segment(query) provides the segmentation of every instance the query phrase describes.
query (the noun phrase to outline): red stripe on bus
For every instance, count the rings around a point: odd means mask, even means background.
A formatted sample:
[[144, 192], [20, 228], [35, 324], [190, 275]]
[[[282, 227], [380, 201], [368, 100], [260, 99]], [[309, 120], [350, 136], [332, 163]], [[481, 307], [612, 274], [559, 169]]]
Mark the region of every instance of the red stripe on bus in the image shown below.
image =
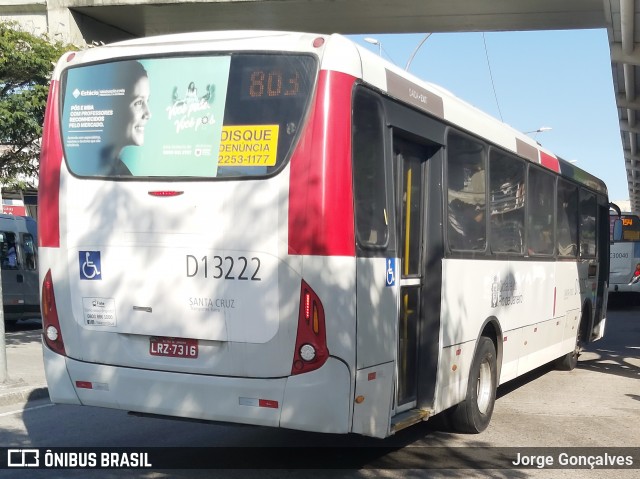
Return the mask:
[[52, 81], [47, 102], [44, 123], [42, 145], [40, 157], [40, 166], [38, 196], [38, 241], [40, 247], [60, 247], [59, 189], [60, 185], [60, 171], [63, 153], [62, 149], [58, 102], [59, 90], [59, 81]]
[[320, 71], [317, 90], [307, 124], [291, 160], [289, 198], [288, 235], [288, 253], [296, 255], [354, 256], [355, 244], [351, 152], [351, 98], [355, 77], [343, 73], [330, 71]]
[[557, 158], [544, 152], [540, 151], [540, 163], [547, 168], [559, 173], [560, 171], [559, 162]]

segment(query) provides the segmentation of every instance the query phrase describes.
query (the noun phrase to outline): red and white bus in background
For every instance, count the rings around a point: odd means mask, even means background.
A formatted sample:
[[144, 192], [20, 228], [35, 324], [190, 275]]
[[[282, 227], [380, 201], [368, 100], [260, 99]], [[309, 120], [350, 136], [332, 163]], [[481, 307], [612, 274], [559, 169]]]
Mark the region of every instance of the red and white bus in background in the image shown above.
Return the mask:
[[114, 408], [142, 413], [317, 431], [383, 437], [446, 410], [459, 431], [478, 432], [488, 427], [498, 385], [555, 359], [564, 369], [575, 367], [580, 344], [603, 336], [609, 261], [608, 200], [604, 183], [540, 147], [535, 141], [465, 103], [443, 89], [421, 81], [342, 36], [296, 33], [231, 31], [144, 38], [66, 54], [55, 68], [47, 108], [40, 172], [39, 223], [45, 370], [53, 402]]

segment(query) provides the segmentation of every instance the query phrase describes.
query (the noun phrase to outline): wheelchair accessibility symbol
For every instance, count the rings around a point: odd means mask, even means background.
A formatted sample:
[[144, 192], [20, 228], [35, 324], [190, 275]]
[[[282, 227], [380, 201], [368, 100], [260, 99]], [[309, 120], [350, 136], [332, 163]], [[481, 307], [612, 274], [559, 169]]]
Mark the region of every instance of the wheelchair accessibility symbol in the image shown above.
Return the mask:
[[386, 277], [386, 287], [394, 286], [396, 283], [396, 258], [387, 258]]
[[80, 280], [101, 280], [101, 260], [99, 251], [79, 251]]

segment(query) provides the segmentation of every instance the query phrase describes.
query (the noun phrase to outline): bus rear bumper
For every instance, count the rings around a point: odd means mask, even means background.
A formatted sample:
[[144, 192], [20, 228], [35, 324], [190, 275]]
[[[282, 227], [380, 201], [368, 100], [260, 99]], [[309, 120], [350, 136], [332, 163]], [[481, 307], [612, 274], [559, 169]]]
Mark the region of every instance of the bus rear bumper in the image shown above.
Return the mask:
[[50, 400], [54, 403], [82, 405], [77, 395], [66, 366], [66, 362], [67, 358], [54, 352], [47, 347], [43, 340], [43, 352], [45, 375], [47, 383]]
[[320, 432], [347, 433], [349, 424], [350, 385], [348, 368], [341, 362], [331, 357], [321, 369], [303, 375], [271, 379], [226, 377], [154, 371], [82, 362], [56, 354], [44, 346], [47, 381], [52, 402], [112, 408], [141, 413], [205, 420], [288, 428]]

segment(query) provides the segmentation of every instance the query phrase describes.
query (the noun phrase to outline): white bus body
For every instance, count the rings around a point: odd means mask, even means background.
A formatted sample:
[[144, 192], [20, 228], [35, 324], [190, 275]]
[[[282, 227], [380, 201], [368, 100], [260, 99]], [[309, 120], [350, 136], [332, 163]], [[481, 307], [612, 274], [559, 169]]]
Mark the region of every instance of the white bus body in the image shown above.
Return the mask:
[[[497, 385], [559, 357], [575, 367], [578, 340], [590, 341], [603, 335], [608, 252], [606, 225], [599, 217], [608, 210], [604, 183], [545, 151], [534, 141], [459, 100], [441, 88], [424, 83], [340, 36], [271, 32], [213, 32], [140, 39], [64, 55], [54, 72], [46, 119], [40, 181], [40, 241], [45, 367], [52, 402], [124, 409], [140, 413], [382, 437], [452, 407], [460, 429], [479, 433], [489, 422]], [[128, 103], [141, 119], [134, 131], [147, 137], [130, 142], [114, 166], [102, 158], [121, 99], [139, 87], [119, 85], [115, 72], [127, 60], [143, 64], [150, 89]], [[480, 242], [463, 246], [469, 224], [448, 214], [471, 205], [482, 211]], [[539, 176], [552, 195], [526, 196], [550, 211], [538, 219], [533, 203], [525, 223], [525, 177], [534, 191]], [[495, 162], [494, 172], [515, 170], [518, 187], [483, 172]], [[567, 251], [560, 243], [563, 221], [573, 227]], [[573, 209], [555, 208], [555, 189], [564, 193]], [[470, 176], [471, 158], [477, 158], [484, 175], [475, 182]], [[546, 249], [535, 250], [537, 239], [553, 241]]]

